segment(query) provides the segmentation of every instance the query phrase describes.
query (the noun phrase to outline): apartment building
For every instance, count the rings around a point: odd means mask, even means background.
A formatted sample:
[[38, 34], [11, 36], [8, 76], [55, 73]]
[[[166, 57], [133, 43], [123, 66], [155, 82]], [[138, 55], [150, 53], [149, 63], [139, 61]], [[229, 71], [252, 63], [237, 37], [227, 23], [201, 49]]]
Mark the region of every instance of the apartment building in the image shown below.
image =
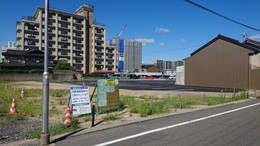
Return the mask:
[[[48, 44], [50, 55], [55, 56], [55, 60], [60, 60], [73, 66], [79, 71], [81, 71], [85, 74], [90, 73], [94, 73], [98, 71], [102, 71], [111, 70], [116, 71], [115, 67], [116, 55], [116, 48], [112, 46], [106, 47], [105, 29], [105, 25], [93, 24], [93, 18], [94, 6], [83, 4], [73, 13], [52, 9], [49, 10], [49, 44]], [[21, 50], [40, 50], [44, 51], [44, 45], [45, 19], [44, 8], [39, 7], [33, 16], [26, 17], [22, 17], [21, 21], [17, 22], [17, 48]]]
[[94, 46], [94, 49], [92, 54], [90, 58], [91, 62], [93, 62], [93, 64], [90, 64], [90, 72], [95, 73], [108, 73], [117, 72], [117, 49], [116, 45], [108, 45], [110, 44], [106, 42], [106, 29], [105, 25], [100, 23], [94, 22], [92, 28], [92, 34], [94, 34], [92, 39], [93, 41], [92, 46]]

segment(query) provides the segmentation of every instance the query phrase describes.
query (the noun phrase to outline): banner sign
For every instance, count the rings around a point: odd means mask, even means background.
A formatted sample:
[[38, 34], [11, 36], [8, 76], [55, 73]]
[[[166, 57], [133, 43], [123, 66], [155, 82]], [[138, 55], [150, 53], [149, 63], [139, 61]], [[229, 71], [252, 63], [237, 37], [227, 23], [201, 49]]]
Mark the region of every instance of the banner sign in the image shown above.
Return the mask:
[[72, 104], [72, 114], [74, 115], [78, 115], [91, 113], [91, 105], [89, 95], [89, 91], [87, 86], [73, 86], [75, 87], [70, 87], [70, 91]]

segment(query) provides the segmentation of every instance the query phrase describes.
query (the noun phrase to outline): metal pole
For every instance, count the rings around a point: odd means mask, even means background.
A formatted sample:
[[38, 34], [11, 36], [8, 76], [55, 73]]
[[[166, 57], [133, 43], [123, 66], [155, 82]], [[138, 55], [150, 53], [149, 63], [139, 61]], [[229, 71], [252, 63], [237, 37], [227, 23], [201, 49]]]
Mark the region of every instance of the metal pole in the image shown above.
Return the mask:
[[49, 76], [48, 69], [49, 63], [48, 46], [48, 37], [49, 39], [48, 32], [48, 22], [49, 4], [49, 0], [45, 0], [45, 36], [45, 40], [44, 57], [44, 65], [43, 82], [43, 102], [42, 107], [43, 105], [42, 122], [42, 126], [41, 143], [43, 145], [48, 145], [50, 137], [48, 132], [49, 124], [49, 119], [48, 115], [49, 109]]

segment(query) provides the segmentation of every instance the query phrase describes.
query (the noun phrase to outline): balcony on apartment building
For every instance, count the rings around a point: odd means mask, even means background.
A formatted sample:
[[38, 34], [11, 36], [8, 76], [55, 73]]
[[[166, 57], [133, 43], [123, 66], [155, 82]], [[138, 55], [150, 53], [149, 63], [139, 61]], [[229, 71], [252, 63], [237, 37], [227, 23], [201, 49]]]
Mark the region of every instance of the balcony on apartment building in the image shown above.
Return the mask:
[[106, 60], [114, 60], [114, 59], [113, 55], [107, 55], [106, 58]]
[[83, 58], [82, 54], [80, 53], [73, 53], [73, 57], [76, 58]]
[[73, 18], [73, 23], [80, 25], [83, 25], [84, 20], [79, 18]]
[[99, 54], [96, 54], [95, 56], [95, 60], [104, 60], [104, 56]]
[[38, 32], [39, 26], [35, 25], [25, 25], [25, 29], [26, 33], [28, 31]]
[[70, 38], [67, 36], [60, 36], [59, 38], [59, 42], [64, 43], [70, 43]]
[[73, 47], [73, 51], [78, 52], [83, 52], [82, 47], [82, 45], [76, 45], [74, 46]]
[[76, 64], [82, 64], [82, 59], [79, 59], [77, 58], [73, 60], [73, 63]]
[[71, 55], [69, 52], [61, 50], [61, 51], [58, 52], [58, 55], [63, 57], [70, 58], [70, 54]]
[[38, 41], [28, 40], [26, 39], [24, 43], [25, 46], [39, 46], [39, 42]]
[[75, 39], [74, 38], [73, 43], [78, 44], [82, 44], [83, 43], [82, 39]]
[[106, 50], [106, 54], [114, 55], [114, 51], [110, 50]]
[[78, 31], [82, 32], [83, 30], [83, 26], [79, 25], [74, 25], [73, 29], [77, 31]]
[[103, 47], [104, 45], [104, 43], [99, 42], [95, 42], [95, 46], [99, 47]]
[[95, 53], [100, 54], [104, 54], [104, 50], [101, 48], [96, 48], [95, 51]]
[[70, 32], [69, 30], [59, 29], [59, 35], [65, 36], [69, 36]]
[[83, 33], [81, 32], [74, 32], [73, 35], [73, 37], [78, 38], [82, 38]]
[[95, 39], [96, 42], [104, 43], [104, 41], [103, 37], [99, 36], [96, 36]]
[[71, 16], [70, 18], [70, 16], [58, 15], [58, 21], [66, 23], [70, 23]]
[[30, 39], [35, 40], [39, 40], [39, 38], [38, 34], [28, 33], [24, 35], [26, 36], [25, 37], [28, 41]]
[[59, 23], [58, 25], [59, 29], [68, 30], [72, 29], [71, 28], [71, 26], [69, 24], [65, 23]]

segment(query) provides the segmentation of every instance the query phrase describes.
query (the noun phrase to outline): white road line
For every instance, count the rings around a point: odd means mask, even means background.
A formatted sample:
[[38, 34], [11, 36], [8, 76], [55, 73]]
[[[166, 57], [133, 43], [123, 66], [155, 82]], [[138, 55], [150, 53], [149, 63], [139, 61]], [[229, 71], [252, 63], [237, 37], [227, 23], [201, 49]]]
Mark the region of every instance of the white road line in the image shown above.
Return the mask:
[[95, 145], [96, 146], [104, 146], [119, 142], [134, 138], [138, 137], [152, 133], [165, 130], [168, 129], [181, 126], [204, 120], [216, 117], [227, 114], [241, 110], [252, 107], [259, 105], [260, 105], [260, 103], [255, 103], [257, 104], [254, 104], [246, 106], [239, 108], [224, 112], [208, 116], [192, 120], [176, 124], [160, 128], [152, 130], [147, 131], [133, 135], [121, 138], [106, 142]]

